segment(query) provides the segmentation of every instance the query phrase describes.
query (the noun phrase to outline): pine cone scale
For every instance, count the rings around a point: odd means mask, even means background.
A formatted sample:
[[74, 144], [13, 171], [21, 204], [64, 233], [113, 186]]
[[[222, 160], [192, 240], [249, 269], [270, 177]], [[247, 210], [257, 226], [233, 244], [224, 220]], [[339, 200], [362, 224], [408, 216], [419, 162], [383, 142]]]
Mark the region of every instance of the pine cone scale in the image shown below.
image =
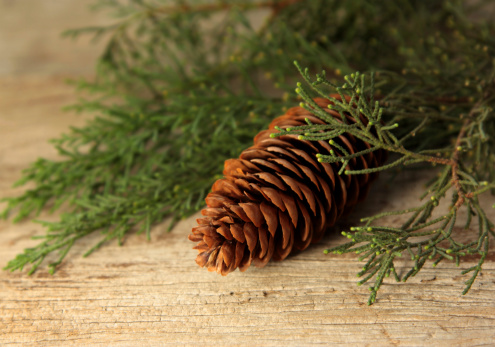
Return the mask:
[[265, 201], [263, 201], [260, 205], [260, 209], [266, 222], [268, 232], [270, 233], [272, 237], [274, 237], [277, 229], [278, 227], [278, 218], [276, 217], [277, 213], [277, 209], [273, 206]]
[[249, 251], [253, 252], [257, 244], [258, 240], [258, 230], [252, 223], [246, 222], [248, 223], [244, 223], [243, 230], [243, 232], [246, 238], [246, 241]]
[[234, 223], [230, 225], [230, 229], [231, 233], [236, 240], [241, 243], [247, 242], [245, 236], [243, 232], [242, 226], [238, 223]]
[[256, 228], [260, 228], [264, 223], [265, 221], [261, 212], [258, 204], [252, 203], [239, 203], [239, 205], [242, 208], [249, 219], [254, 224]]

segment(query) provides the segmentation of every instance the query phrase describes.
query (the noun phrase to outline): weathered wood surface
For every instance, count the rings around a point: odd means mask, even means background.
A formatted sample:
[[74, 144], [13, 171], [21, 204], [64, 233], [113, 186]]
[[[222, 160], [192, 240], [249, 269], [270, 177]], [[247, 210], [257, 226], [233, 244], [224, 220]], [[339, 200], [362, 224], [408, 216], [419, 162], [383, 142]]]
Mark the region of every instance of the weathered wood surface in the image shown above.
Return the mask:
[[[308, 250], [283, 262], [272, 262], [262, 269], [251, 268], [245, 273], [236, 272], [225, 277], [199, 269], [193, 260], [196, 254], [186, 236], [194, 223], [194, 217], [184, 221], [170, 233], [165, 233], [165, 226], [158, 226], [153, 230], [151, 243], [142, 236], [130, 236], [122, 248], [112, 242], [86, 259], [80, 255], [99, 238], [97, 234], [77, 245], [57, 274], [50, 276], [44, 268], [29, 278], [25, 273], [0, 272], [0, 345], [11, 343], [50, 345], [71, 342], [81, 344], [168, 344], [269, 345], [334, 344], [338, 343], [420, 345], [426, 341], [437, 344], [493, 344], [495, 333], [495, 253], [489, 256], [481, 276], [467, 297], [460, 296], [466, 277], [450, 262], [441, 263], [437, 270], [428, 266], [417, 276], [404, 285], [388, 280], [379, 294], [378, 302], [369, 308], [366, 303], [368, 293], [365, 287], [357, 287], [355, 274], [360, 266], [354, 256], [323, 255], [323, 249], [339, 242], [341, 238], [331, 235]], [[0, 79], [0, 198], [20, 191], [10, 187], [28, 163], [40, 156], [56, 158], [56, 154], [46, 140], [59, 134], [70, 124], [81, 124], [85, 121], [79, 116], [63, 113], [58, 109], [73, 99], [73, 91], [58, 78], [28, 78]], [[359, 214], [415, 203], [415, 192], [425, 180], [411, 176], [402, 178], [396, 186], [388, 186], [384, 180], [377, 183], [370, 198], [361, 208]], [[35, 244], [29, 237], [43, 233], [42, 227], [29, 222], [13, 225], [9, 222], [0, 221], [0, 264], [4, 264], [25, 248]], [[474, 259], [461, 265], [464, 269], [475, 263]], [[493, 198], [486, 197], [486, 206], [494, 202]], [[403, 187], [403, 196], [397, 194], [397, 187]], [[347, 223], [351, 222], [357, 217], [349, 217]]]
[[[142, 236], [131, 235], [122, 248], [111, 242], [88, 258], [81, 258], [82, 253], [99, 239], [96, 234], [78, 244], [55, 275], [51, 277], [44, 268], [29, 278], [25, 273], [0, 272], [0, 345], [159, 345], [308, 345], [312, 344], [391, 345], [493, 345], [495, 334], [495, 253], [489, 254], [480, 277], [467, 297], [460, 295], [466, 279], [452, 263], [444, 262], [435, 270], [428, 264], [417, 277], [402, 285], [390, 280], [383, 286], [376, 304], [370, 307], [366, 305], [368, 293], [365, 287], [357, 287], [355, 275], [360, 266], [354, 256], [323, 255], [322, 250], [343, 241], [334, 233], [306, 251], [283, 262], [272, 262], [262, 269], [251, 268], [245, 273], [236, 272], [225, 277], [198, 268], [194, 261], [196, 253], [186, 238], [195, 221], [193, 217], [184, 221], [168, 235], [163, 224], [153, 229], [151, 243]], [[82, 125], [88, 117], [60, 112], [60, 107], [74, 101], [74, 90], [63, 83], [63, 76], [89, 72], [88, 63], [97, 50], [81, 46], [74, 51], [67, 50], [70, 45], [58, 39], [58, 32], [68, 27], [87, 24], [100, 18], [87, 15], [81, 19], [83, 4], [93, 1], [56, 1], [32, 0], [28, 2], [0, 0], [0, 198], [21, 192], [22, 188], [11, 188], [28, 164], [40, 156], [56, 159], [56, 153], [47, 140], [67, 130], [70, 125]], [[374, 188], [371, 197], [358, 211], [359, 215], [381, 210], [414, 205], [424, 177], [410, 175], [389, 186], [383, 178]], [[0, 263], [2, 267], [25, 248], [37, 244], [31, 237], [43, 233], [43, 228], [28, 221], [16, 225], [0, 220]], [[460, 268], [468, 268], [477, 262], [473, 256]], [[484, 202], [487, 208], [494, 203], [493, 197], [487, 196]], [[343, 223], [350, 224], [359, 218], [354, 214]], [[408, 271], [406, 261], [399, 271]], [[47, 220], [57, 216], [42, 215]]]
[[0, 75], [15, 75], [32, 74], [49, 76], [54, 74], [58, 75], [65, 74], [78, 75], [92, 73], [94, 69], [94, 60], [101, 51], [104, 40], [90, 46], [91, 37], [82, 37], [76, 40], [62, 37], [61, 33], [65, 30], [94, 25], [102, 25], [111, 21], [107, 14], [88, 10], [89, 5], [96, 2], [92, 0], [58, 0], [54, 1], [38, 0], [19, 1], [15, 0], [0, 0]]

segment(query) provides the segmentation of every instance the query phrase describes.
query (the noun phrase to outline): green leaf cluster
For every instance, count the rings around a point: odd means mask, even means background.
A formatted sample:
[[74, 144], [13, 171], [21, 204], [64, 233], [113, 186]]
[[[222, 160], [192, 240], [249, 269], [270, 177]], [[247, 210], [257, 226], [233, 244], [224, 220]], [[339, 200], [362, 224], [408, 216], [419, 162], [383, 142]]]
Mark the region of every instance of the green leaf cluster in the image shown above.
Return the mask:
[[[67, 31], [66, 36], [92, 35], [96, 40], [106, 40], [106, 47], [98, 62], [96, 79], [72, 82], [87, 96], [71, 109], [96, 114], [90, 122], [52, 141], [64, 159], [59, 161], [40, 159], [26, 170], [18, 184], [34, 183], [34, 187], [17, 197], [7, 198], [8, 205], [2, 216], [15, 215], [15, 220], [30, 218], [47, 208], [55, 211], [64, 205], [65, 212], [57, 223], [42, 223], [48, 230], [36, 247], [27, 250], [8, 263], [6, 270], [20, 270], [29, 264], [33, 273], [48, 255], [58, 252], [59, 256], [48, 263], [52, 273], [78, 239], [99, 231], [102, 239], [86, 255], [112, 239], [121, 242], [131, 232], [145, 232], [149, 238], [151, 226], [169, 217], [173, 223], [200, 209], [213, 181], [221, 174], [224, 159], [235, 157], [252, 143], [252, 137], [274, 118], [301, 101], [327, 125], [307, 125], [277, 133], [297, 133], [302, 139], [331, 141], [346, 131], [371, 144], [366, 153], [348, 153], [342, 148], [317, 160], [342, 163], [341, 175], [367, 174], [385, 170], [396, 171], [420, 167], [440, 171], [425, 189], [422, 205], [402, 211], [388, 211], [362, 220], [366, 224], [345, 233], [352, 241], [328, 252], [358, 252], [365, 263], [359, 284], [374, 279], [369, 303], [373, 303], [384, 278], [392, 274], [399, 279], [394, 266], [396, 258], [408, 253], [414, 261], [413, 269], [401, 279], [417, 274], [429, 258], [436, 264], [444, 259], [459, 261], [465, 254], [480, 254], [480, 260], [466, 286], [469, 290], [489, 251], [489, 239], [494, 236], [493, 225], [479, 204], [478, 195], [495, 188], [495, 98], [495, 23], [482, 17], [491, 1], [430, 0], [365, 1], [309, 0], [243, 0], [227, 1], [185, 0], [98, 0], [94, 9], [110, 11], [115, 23], [104, 27], [92, 27]], [[383, 167], [354, 172], [345, 170], [347, 161], [382, 148], [390, 152], [392, 160]], [[329, 92], [339, 92], [342, 101], [334, 100], [335, 111], [350, 114], [357, 120], [353, 125], [337, 123], [311, 100], [316, 95], [327, 97]], [[455, 241], [453, 232], [458, 210], [468, 209], [467, 229], [475, 219], [480, 230], [468, 244]], [[403, 226], [375, 225], [382, 216], [411, 213], [411, 217]], [[451, 198], [451, 207], [446, 215], [437, 218], [433, 213], [441, 200]], [[302, 76], [306, 83], [293, 89]]]
[[[372, 304], [384, 279], [392, 274], [397, 281], [404, 281], [418, 273], [428, 260], [433, 260], [433, 267], [445, 259], [454, 260], [458, 267], [462, 256], [480, 254], [478, 265], [462, 271], [463, 274], [472, 273], [466, 284], [463, 294], [468, 292], [479, 273], [489, 251], [490, 238], [495, 237], [495, 226], [479, 202], [479, 195], [495, 189], [494, 171], [495, 157], [495, 141], [483, 130], [487, 128], [490, 135], [495, 133], [495, 116], [492, 112], [495, 101], [495, 66], [491, 66], [490, 77], [491, 82], [471, 105], [469, 113], [464, 117], [459, 116], [462, 122], [458, 130], [456, 139], [449, 144], [445, 143], [440, 147], [423, 148], [424, 144], [412, 151], [405, 144], [410, 145], [411, 130], [398, 137], [394, 133], [401, 128], [401, 116], [395, 115], [385, 124], [381, 118], [388, 112], [380, 105], [386, 102], [375, 101], [373, 74], [367, 83], [364, 75], [357, 73], [346, 76], [346, 83], [340, 87], [327, 80], [323, 72], [312, 81], [307, 69], [301, 72], [311, 89], [321, 96], [328, 96], [327, 85], [338, 92], [340, 99], [330, 97], [334, 104], [329, 106], [340, 113], [344, 120], [344, 114], [349, 114], [357, 121], [352, 124], [338, 123], [315, 103], [309, 95], [310, 91], [299, 85], [296, 91], [304, 100], [303, 106], [328, 123], [328, 125], [317, 125], [311, 124], [280, 130], [273, 137], [297, 133], [301, 139], [327, 141], [335, 148], [329, 155], [317, 155], [320, 162], [341, 163], [340, 175], [365, 175], [394, 168], [403, 169], [423, 163], [433, 171], [438, 164], [443, 166], [438, 175], [429, 182], [420, 198], [423, 202], [419, 206], [397, 211], [387, 211], [362, 219], [364, 226], [352, 227], [350, 231], [341, 233], [352, 241], [325, 251], [340, 254], [352, 252], [360, 255], [359, 260], [367, 262], [357, 276], [363, 277], [357, 284], [361, 285], [374, 279], [368, 304]], [[344, 170], [351, 159], [382, 149], [395, 156], [391, 162], [376, 168], [368, 168], [360, 170]], [[346, 132], [370, 144], [370, 148], [354, 153], [350, 153], [337, 145], [334, 139]], [[474, 224], [478, 231], [468, 242], [459, 240], [459, 234], [454, 232], [459, 209], [467, 209], [467, 219], [462, 228], [468, 231]], [[414, 263], [410, 271], [400, 277], [395, 269], [395, 260], [402, 257], [403, 253], [409, 254]], [[426, 117], [412, 131], [421, 136], [422, 130], [432, 127], [451, 125], [449, 119], [432, 120]], [[377, 225], [375, 221], [394, 215], [410, 216], [401, 226]], [[415, 85], [407, 84], [404, 88], [389, 96], [389, 100], [399, 97], [401, 93], [414, 94], [418, 92]], [[447, 213], [435, 213], [440, 201], [446, 199], [450, 202]], [[482, 158], [481, 153], [488, 157]]]

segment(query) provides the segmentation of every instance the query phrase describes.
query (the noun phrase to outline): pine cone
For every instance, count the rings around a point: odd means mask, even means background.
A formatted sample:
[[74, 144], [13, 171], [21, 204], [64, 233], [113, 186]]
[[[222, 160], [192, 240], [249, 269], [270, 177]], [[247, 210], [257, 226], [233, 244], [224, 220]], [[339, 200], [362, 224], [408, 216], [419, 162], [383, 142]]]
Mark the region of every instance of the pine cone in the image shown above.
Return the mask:
[[[286, 114], [277, 118], [270, 124], [269, 129], [261, 132], [254, 139], [254, 145], [242, 152], [239, 159], [230, 159], [225, 162], [222, 179], [216, 181], [206, 199], [207, 208], [202, 210], [203, 217], [197, 220], [199, 226], [192, 229], [189, 239], [199, 244], [195, 247], [199, 252], [196, 261], [198, 265], [225, 275], [237, 268], [244, 272], [253, 262], [256, 267], [263, 267], [270, 259], [282, 260], [295, 250], [303, 250], [320, 239], [328, 228], [334, 225], [337, 219], [348, 212], [360, 201], [364, 199], [376, 174], [350, 175], [338, 175], [341, 163], [321, 163], [316, 160], [316, 153], [327, 154], [332, 148], [337, 155], [341, 152], [326, 141], [311, 141], [299, 140], [296, 135], [287, 135], [276, 138], [269, 138], [276, 125], [282, 128], [306, 125], [305, 117], [315, 124], [326, 124], [301, 106], [288, 109]], [[386, 153], [381, 150], [350, 160], [347, 169], [356, 170], [377, 167], [385, 161]], [[333, 140], [351, 154], [366, 149], [371, 146], [347, 133]], [[318, 98], [314, 101], [336, 119], [341, 120], [341, 116], [328, 108], [330, 100]], [[347, 116], [348, 123], [355, 122], [353, 118]]]

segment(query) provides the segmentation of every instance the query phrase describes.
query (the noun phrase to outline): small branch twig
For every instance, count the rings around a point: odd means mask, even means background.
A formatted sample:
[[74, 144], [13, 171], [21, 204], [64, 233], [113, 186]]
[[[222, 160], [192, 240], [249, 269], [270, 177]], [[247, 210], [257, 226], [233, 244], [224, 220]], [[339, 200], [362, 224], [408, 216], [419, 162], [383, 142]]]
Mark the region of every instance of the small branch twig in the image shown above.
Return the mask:
[[284, 8], [302, 0], [286, 0], [284, 1], [260, 1], [251, 3], [237, 4], [222, 3], [210, 4], [206, 4], [191, 6], [186, 4], [182, 5], [174, 6], [166, 6], [160, 7], [153, 9], [153, 12], [164, 14], [189, 13], [203, 13], [219, 11], [224, 10], [229, 10], [234, 7], [237, 7], [243, 10], [261, 8], [269, 8], [273, 10], [275, 15]]
[[454, 151], [452, 156], [450, 165], [452, 170], [452, 181], [458, 194], [458, 198], [454, 206], [456, 210], [460, 208], [464, 203], [466, 198], [470, 199], [470, 193], [466, 194], [462, 188], [459, 177], [459, 156], [462, 149], [461, 143], [466, 134], [467, 129], [471, 122], [473, 118], [474, 114], [482, 103], [483, 99], [481, 99], [473, 106], [469, 114], [463, 124], [457, 138], [455, 145]]

